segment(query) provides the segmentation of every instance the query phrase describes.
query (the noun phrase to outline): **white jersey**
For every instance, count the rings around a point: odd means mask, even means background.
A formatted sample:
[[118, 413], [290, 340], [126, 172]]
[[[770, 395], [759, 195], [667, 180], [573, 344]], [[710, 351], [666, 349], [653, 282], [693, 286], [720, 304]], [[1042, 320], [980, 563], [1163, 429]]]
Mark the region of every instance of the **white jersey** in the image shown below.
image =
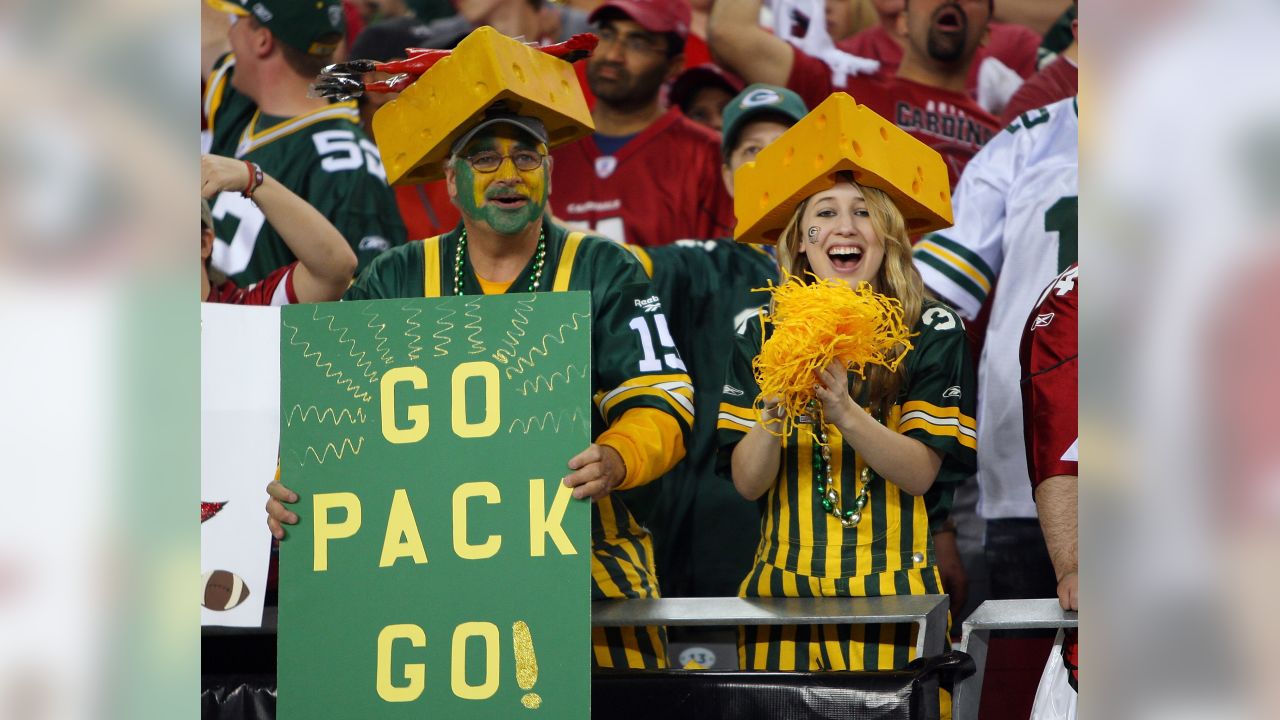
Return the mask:
[[967, 321], [975, 318], [988, 296], [995, 292], [978, 372], [978, 448], [979, 512], [985, 519], [1037, 517], [1026, 465], [1020, 387], [1019, 345], [1024, 327], [1041, 291], [1077, 258], [1078, 154], [1078, 106], [1075, 98], [1069, 98], [1027, 113], [993, 138], [970, 160], [954, 192], [955, 226], [921, 239], [914, 249], [914, 258], [928, 288], [949, 301]]

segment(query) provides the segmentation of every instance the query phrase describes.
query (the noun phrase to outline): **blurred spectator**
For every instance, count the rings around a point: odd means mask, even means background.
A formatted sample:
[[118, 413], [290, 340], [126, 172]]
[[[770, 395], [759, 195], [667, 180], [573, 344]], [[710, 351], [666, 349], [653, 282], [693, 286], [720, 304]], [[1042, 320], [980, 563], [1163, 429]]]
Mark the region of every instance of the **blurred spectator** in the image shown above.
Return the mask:
[[1071, 4], [1044, 34], [1039, 51], [1039, 63], [1042, 68], [1053, 58], [1076, 40], [1076, 22], [1078, 11], [1078, 3], [1073, 0]]
[[475, 27], [487, 25], [510, 37], [541, 45], [560, 42], [575, 34], [591, 31], [585, 14], [576, 10], [540, 0], [456, 0], [455, 4], [459, 15], [464, 18]]
[[1072, 0], [1000, 0], [999, 5], [994, 11], [996, 19], [1003, 23], [1016, 24], [1027, 28], [1041, 37], [1054, 25], [1057, 18], [1070, 4]]
[[826, 0], [825, 5], [826, 13], [825, 17], [828, 35], [837, 44], [876, 24], [878, 18], [874, 0]]
[[[993, 59], [1024, 79], [1036, 73], [1040, 36], [1026, 27], [992, 20], [988, 25], [988, 35], [981, 46], [976, 50], [966, 83], [967, 90], [975, 99], [979, 99], [979, 83], [982, 66]], [[906, 39], [901, 19], [907, 0], [874, 0], [878, 18], [877, 24], [842, 42], [837, 42], [837, 47], [852, 54], [877, 60], [882, 63], [882, 72], [892, 74], [901, 63]], [[986, 72], [991, 78], [997, 71], [990, 67]], [[994, 3], [989, 3], [990, 12], [995, 13]]]
[[1070, 26], [1071, 42], [1041, 70], [1026, 81], [1009, 101], [1001, 118], [1002, 124], [1007, 125], [1023, 113], [1078, 94], [1078, 22], [1073, 11]]
[[686, 0], [610, 0], [595, 11], [590, 19], [599, 26], [600, 45], [587, 61], [587, 80], [598, 101], [592, 111], [596, 134], [553, 150], [555, 187], [551, 200], [556, 216], [572, 224], [589, 226], [594, 232], [617, 241], [646, 246], [663, 245], [682, 238], [714, 237], [726, 234], [733, 225], [731, 201], [720, 182], [720, 142], [713, 132], [684, 117], [677, 108], [663, 109], [660, 103], [660, 88], [683, 70], [683, 46], [688, 33], [690, 13]]
[[727, 73], [711, 62], [687, 69], [678, 76], [672, 84], [668, 96], [670, 104], [678, 107], [686, 117], [717, 132], [722, 129], [722, 114], [725, 107], [742, 89], [743, 84], [741, 80]]
[[684, 51], [686, 67], [694, 67], [712, 62], [711, 52], [707, 44], [707, 27], [710, 13], [715, 0], [687, 0], [691, 13], [688, 38], [686, 38]]
[[376, 23], [413, 14], [405, 0], [353, 0], [357, 7], [362, 21], [366, 27]]
[[[1043, 293], [1025, 326], [1020, 353], [1027, 464], [1040, 523], [1058, 581], [1057, 596], [1063, 610], [1079, 610], [1078, 509], [1078, 365], [1079, 266], [1075, 264], [1055, 279]], [[1066, 630], [1062, 648], [1049, 658], [1039, 686], [1032, 718], [1076, 720], [1079, 674], [1078, 629]]]
[[360, 9], [355, 0], [342, 0], [342, 8], [345, 20], [345, 32], [343, 40], [334, 54], [334, 60], [338, 62], [344, 61], [349, 57], [348, 52], [353, 43], [365, 26], [366, 22], [361, 14]]
[[[252, 163], [214, 155], [204, 155], [201, 161], [201, 301], [251, 305], [278, 305], [337, 301], [350, 284], [356, 268], [356, 258], [337, 229], [315, 209]], [[270, 273], [266, 278], [246, 288], [240, 288], [219, 273], [210, 271], [209, 262], [214, 242], [213, 219], [208, 199], [222, 192], [240, 192], [260, 208], [267, 222], [278, 229], [287, 246], [299, 259]]]
[[[326, 216], [351, 244], [362, 267], [383, 250], [404, 242], [404, 231], [376, 148], [360, 130], [355, 102], [330, 103], [308, 95], [310, 84], [341, 41], [344, 23], [340, 2], [329, 0], [313, 4], [276, 0], [254, 0], [252, 14], [245, 8], [249, 0], [209, 0], [215, 7], [236, 17], [226, 35], [233, 54], [224, 54], [209, 73], [203, 107], [211, 137], [210, 152], [254, 162]], [[212, 264], [241, 286], [258, 281], [297, 258], [254, 203], [236, 193], [220, 193], [211, 205], [216, 235]]]
[[749, 82], [784, 83], [813, 107], [835, 90], [844, 91], [938, 151], [947, 163], [953, 188], [967, 162], [1000, 128], [997, 121], [966, 93], [966, 80], [975, 54], [986, 31], [989, 7], [987, 0], [965, 0], [960, 4], [946, 0], [914, 0], [902, 20], [907, 32], [902, 62], [895, 74], [853, 75], [836, 85], [828, 62], [816, 58], [771, 34], [757, 23], [762, 0], [742, 0], [718, 3], [712, 12], [711, 47], [723, 66]]
[[1027, 476], [1021, 396], [1015, 378], [1019, 377], [1018, 350], [1025, 322], [1043, 288], [1077, 259], [1078, 155], [1078, 106], [1073, 98], [1026, 114], [994, 139], [971, 162], [954, 194], [955, 226], [926, 236], [915, 246], [914, 257], [927, 288], [950, 303], [967, 322], [973, 320], [990, 300], [990, 319], [978, 366], [978, 512], [986, 521], [986, 557], [992, 597], [997, 599], [1053, 597], [1056, 582], [1039, 526]]
[[[737, 327], [757, 315], [769, 295], [752, 291], [778, 279], [778, 270], [772, 254], [764, 247], [735, 242], [730, 236], [711, 240], [686, 240], [656, 248], [627, 247], [641, 260], [664, 307], [674, 339], [694, 383], [695, 417], [684, 460], [658, 481], [629, 492], [626, 500], [641, 523], [653, 531], [657, 568], [665, 593], [672, 596], [733, 596], [750, 569], [760, 535], [758, 506], [743, 500], [731, 484], [715, 472], [717, 414], [729, 356], [724, 349], [732, 347]], [[808, 112], [798, 95], [780, 87], [758, 84], [746, 88], [725, 107], [721, 173], [729, 194], [733, 194], [733, 173]]]
[[451, 0], [406, 0], [407, 5], [420, 20], [427, 22], [450, 17], [457, 13]]
[[[405, 49], [410, 47], [444, 49], [452, 48], [471, 31], [472, 25], [464, 17], [456, 16], [426, 23], [411, 14], [369, 25], [352, 46], [352, 57], [382, 62], [406, 58]], [[409, 239], [416, 240], [434, 236], [454, 228], [460, 219], [459, 211], [449, 198], [444, 179], [427, 183], [394, 187], [395, 199]], [[378, 110], [400, 93], [366, 93], [357, 99], [362, 129], [377, 143], [371, 119]], [[383, 80], [390, 76], [384, 73], [371, 73], [370, 80]]]

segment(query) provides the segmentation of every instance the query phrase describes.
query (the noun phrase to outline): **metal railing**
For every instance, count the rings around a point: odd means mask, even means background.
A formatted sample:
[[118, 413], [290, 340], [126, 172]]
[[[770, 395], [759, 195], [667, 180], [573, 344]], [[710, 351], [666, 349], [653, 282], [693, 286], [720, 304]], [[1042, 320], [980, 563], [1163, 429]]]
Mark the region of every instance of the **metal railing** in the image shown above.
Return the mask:
[[592, 625], [605, 627], [628, 626], [710, 626], [913, 623], [918, 625], [916, 652], [918, 657], [937, 655], [945, 651], [949, 598], [945, 595], [906, 595], [882, 597], [758, 598], [718, 597], [607, 600], [592, 602]]
[[957, 682], [954, 690], [953, 705], [953, 720], [974, 720], [978, 718], [990, 633], [995, 630], [1078, 628], [1078, 612], [1064, 611], [1056, 598], [1014, 600], [986, 600], [962, 624], [962, 639], [959, 649], [972, 657], [977, 668], [974, 674]]

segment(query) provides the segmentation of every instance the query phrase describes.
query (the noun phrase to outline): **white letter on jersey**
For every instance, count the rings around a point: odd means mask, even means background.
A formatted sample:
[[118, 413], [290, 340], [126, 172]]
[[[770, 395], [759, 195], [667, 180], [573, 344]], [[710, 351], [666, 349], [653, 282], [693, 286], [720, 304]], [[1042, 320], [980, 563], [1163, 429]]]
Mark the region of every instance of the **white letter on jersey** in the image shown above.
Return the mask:
[[238, 223], [230, 242], [220, 237], [215, 239], [212, 256], [213, 265], [227, 275], [235, 275], [245, 270], [252, 256], [258, 235], [265, 223], [265, 216], [255, 203], [235, 192], [222, 192], [218, 196], [212, 208], [212, 217], [216, 222], [230, 216], [238, 219]]
[[944, 309], [936, 307], [926, 309], [922, 316], [922, 322], [933, 329], [942, 331], [954, 329], [957, 325], [957, 320], [954, 314]]

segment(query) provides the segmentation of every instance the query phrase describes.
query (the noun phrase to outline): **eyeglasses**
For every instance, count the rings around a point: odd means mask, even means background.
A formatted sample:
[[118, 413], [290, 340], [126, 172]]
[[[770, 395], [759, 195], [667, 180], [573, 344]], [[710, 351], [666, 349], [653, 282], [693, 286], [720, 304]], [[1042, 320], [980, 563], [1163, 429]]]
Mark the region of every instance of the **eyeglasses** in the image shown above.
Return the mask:
[[599, 46], [605, 46], [620, 42], [626, 52], [634, 54], [667, 54], [668, 48], [660, 44], [654, 37], [637, 33], [633, 33], [622, 36], [615, 30], [611, 28], [603, 28], [598, 32]]
[[483, 173], [492, 173], [497, 171], [505, 159], [510, 159], [517, 170], [524, 172], [536, 170], [543, 165], [545, 156], [537, 151], [529, 150], [518, 150], [508, 156], [494, 151], [484, 151], [466, 158], [467, 163], [476, 171]]

